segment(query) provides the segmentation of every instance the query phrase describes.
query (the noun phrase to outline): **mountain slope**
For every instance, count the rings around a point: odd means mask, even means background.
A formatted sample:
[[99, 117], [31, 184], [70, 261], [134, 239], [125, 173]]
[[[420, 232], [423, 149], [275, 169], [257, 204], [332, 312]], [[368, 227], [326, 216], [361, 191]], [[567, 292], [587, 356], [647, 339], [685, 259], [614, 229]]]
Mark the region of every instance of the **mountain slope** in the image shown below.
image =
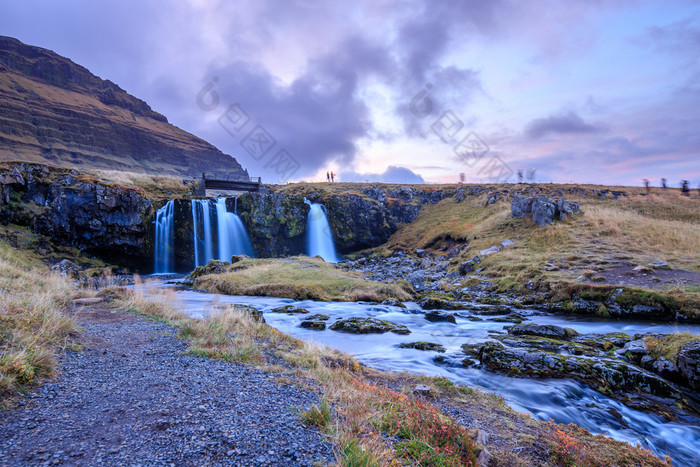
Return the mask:
[[26, 45], [16, 39], [0, 36], [0, 160], [20, 160], [83, 168], [110, 169], [198, 177], [204, 172], [226, 177], [247, 176], [246, 172], [234, 158], [223, 153], [209, 143], [168, 123], [166, 117], [154, 111], [144, 102], [130, 95], [113, 83], [95, 76], [88, 70], [49, 50]]

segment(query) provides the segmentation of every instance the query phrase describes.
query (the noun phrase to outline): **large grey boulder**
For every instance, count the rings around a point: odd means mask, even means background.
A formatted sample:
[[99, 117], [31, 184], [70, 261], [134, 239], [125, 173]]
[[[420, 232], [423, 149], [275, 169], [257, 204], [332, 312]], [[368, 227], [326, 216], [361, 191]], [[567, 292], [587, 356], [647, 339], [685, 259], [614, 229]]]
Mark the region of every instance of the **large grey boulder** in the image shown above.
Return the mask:
[[550, 202], [548, 198], [540, 198], [542, 199], [535, 200], [532, 205], [532, 221], [541, 226], [553, 224], [556, 213], [556, 204]]
[[534, 200], [534, 198], [530, 198], [522, 197], [515, 195], [513, 200], [511, 203], [511, 213], [514, 218], [520, 218], [528, 216], [532, 210], [532, 203]]
[[563, 220], [576, 214], [581, 214], [578, 203], [572, 203], [561, 198], [553, 201], [553, 200], [545, 196], [537, 198], [529, 198], [515, 195], [511, 204], [511, 213], [514, 218], [521, 218], [530, 215], [533, 221], [541, 226], [551, 224], [556, 220]]

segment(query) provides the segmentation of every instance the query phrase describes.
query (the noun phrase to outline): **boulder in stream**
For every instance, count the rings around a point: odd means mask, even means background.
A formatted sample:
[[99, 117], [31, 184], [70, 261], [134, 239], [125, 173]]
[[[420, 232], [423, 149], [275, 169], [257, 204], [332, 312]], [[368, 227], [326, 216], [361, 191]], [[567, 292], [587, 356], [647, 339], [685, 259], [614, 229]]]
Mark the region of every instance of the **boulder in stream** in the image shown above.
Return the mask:
[[361, 334], [379, 333], [392, 332], [398, 334], [410, 334], [411, 331], [405, 326], [396, 324], [385, 320], [381, 320], [373, 318], [364, 318], [354, 317], [347, 319], [337, 321], [330, 326], [330, 329], [342, 332]]

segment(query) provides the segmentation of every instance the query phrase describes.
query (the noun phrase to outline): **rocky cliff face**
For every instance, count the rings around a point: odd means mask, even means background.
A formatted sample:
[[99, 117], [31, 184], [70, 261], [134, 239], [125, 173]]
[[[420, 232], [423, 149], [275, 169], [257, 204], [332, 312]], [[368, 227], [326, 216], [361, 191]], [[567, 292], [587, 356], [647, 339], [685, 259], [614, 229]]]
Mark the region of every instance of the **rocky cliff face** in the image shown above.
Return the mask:
[[22, 225], [49, 237], [56, 243], [75, 247], [87, 254], [98, 257], [112, 263], [142, 269], [152, 267], [151, 223], [153, 212], [151, 201], [137, 190], [103, 183], [80, 174], [74, 170], [51, 168], [44, 165], [23, 163], [12, 167], [0, 167], [0, 222]]
[[131, 96], [114, 83], [101, 79], [75, 63], [48, 50], [26, 45], [15, 39], [0, 36], [0, 161], [21, 161], [42, 162], [65, 167], [111, 169], [190, 177], [199, 177], [204, 173], [233, 177], [247, 175], [237, 161], [206, 142], [168, 123], [164, 116], [154, 111], [143, 101]]
[[[305, 197], [311, 202], [326, 205], [328, 219], [337, 250], [342, 254], [378, 246], [386, 242], [402, 223], [410, 223], [418, 216], [421, 205], [435, 203], [454, 193], [447, 191], [418, 192], [406, 187], [389, 189], [369, 187], [356, 194], [352, 193], [335, 194], [327, 192], [310, 193]], [[248, 231], [257, 255], [264, 257], [298, 255], [306, 253], [306, 225], [309, 206], [304, 203], [304, 196], [279, 193], [259, 194], [250, 193], [239, 196], [237, 209]], [[233, 211], [233, 200], [229, 200], [229, 210]]]

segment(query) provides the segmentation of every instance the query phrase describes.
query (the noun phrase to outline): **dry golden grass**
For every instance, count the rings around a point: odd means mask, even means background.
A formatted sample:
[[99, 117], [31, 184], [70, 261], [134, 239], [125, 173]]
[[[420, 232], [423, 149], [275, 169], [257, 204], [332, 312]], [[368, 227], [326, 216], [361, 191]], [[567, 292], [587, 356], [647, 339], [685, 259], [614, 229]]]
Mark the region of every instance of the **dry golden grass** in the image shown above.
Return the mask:
[[662, 337], [650, 336], [645, 337], [644, 340], [649, 354], [654, 358], [663, 357], [676, 364], [676, 358], [683, 346], [690, 342], [699, 340], [700, 336], [685, 332], [683, 333], [675, 333], [666, 335]]
[[24, 392], [31, 386], [50, 376], [55, 369], [55, 354], [71, 343], [70, 335], [76, 330], [75, 323], [63, 313], [69, 300], [79, 294], [68, 280], [55, 274], [49, 273], [35, 256], [13, 249], [3, 242], [0, 242], [0, 405], [6, 405], [17, 392]]
[[253, 259], [241, 261], [229, 267], [228, 272], [220, 274], [208, 274], [195, 279], [195, 287], [225, 294], [234, 295], [272, 296], [302, 299], [349, 301], [382, 301], [388, 299], [394, 299], [405, 301], [412, 297], [409, 293], [397, 285], [380, 283], [364, 280], [359, 273], [341, 271], [332, 264], [326, 263], [320, 258], [295, 257], [280, 259]]
[[166, 176], [115, 170], [101, 170], [92, 172], [96, 177], [104, 181], [130, 187], [140, 188], [150, 195], [157, 197], [165, 197], [164, 191], [175, 194], [185, 194], [189, 192], [189, 187], [184, 184], [182, 178], [171, 176]]

